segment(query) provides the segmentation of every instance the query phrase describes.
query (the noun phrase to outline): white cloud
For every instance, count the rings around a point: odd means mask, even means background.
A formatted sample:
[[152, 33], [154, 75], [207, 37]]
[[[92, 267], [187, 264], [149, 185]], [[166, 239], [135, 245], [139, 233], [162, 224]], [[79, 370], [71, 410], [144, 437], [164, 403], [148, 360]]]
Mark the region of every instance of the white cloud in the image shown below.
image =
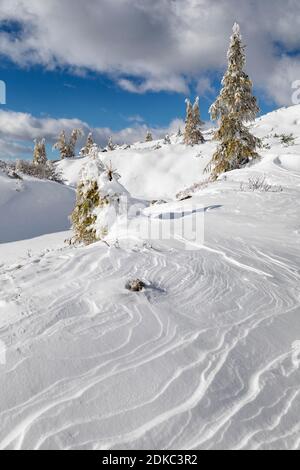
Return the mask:
[[25, 154], [25, 156], [29, 155], [32, 150], [31, 149], [30, 145], [26, 145], [26, 143], [23, 144], [6, 138], [6, 139], [1, 137], [0, 140], [0, 158], [7, 159], [11, 159], [22, 158]]
[[130, 92], [135, 93], [142, 94], [149, 91], [151, 92], [168, 91], [173, 92], [175, 91], [181, 93], [188, 94], [189, 90], [186, 82], [184, 78], [177, 76], [170, 76], [166, 78], [160, 77], [155, 77], [149, 78], [140, 83], [136, 84], [133, 80], [125, 79], [118, 79], [117, 84], [123, 89]]
[[283, 59], [282, 51], [289, 51], [299, 47], [300, 39], [300, 0], [254, 0], [242, 2], [238, 0], [113, 0], [0, 0], [0, 20], [10, 20], [19, 21], [23, 28], [17, 39], [4, 32], [0, 33], [0, 50], [20, 65], [41, 64], [47, 67], [66, 66], [78, 73], [88, 69], [109, 74], [122, 88], [135, 93], [165, 90], [187, 93], [190, 81], [205, 78], [208, 71], [223, 70], [226, 60], [226, 51], [232, 24], [236, 21], [240, 22], [247, 47], [248, 67], [256, 85], [262, 87], [276, 102], [290, 104], [290, 82], [300, 78], [298, 74], [300, 63], [299, 57], [289, 57], [288, 74], [284, 77], [287, 61]]
[[138, 114], [134, 115], [133, 115], [126, 118], [125, 119], [130, 122], [140, 123], [144, 123], [145, 121], [143, 117]]
[[[95, 139], [98, 144], [102, 146], [106, 145], [109, 137], [112, 136], [115, 143], [133, 143], [137, 141], [144, 141], [147, 130], [150, 130], [155, 138], [160, 138], [169, 133], [177, 131], [178, 127], [182, 127], [184, 123], [180, 119], [176, 119], [170, 123], [170, 125], [164, 128], [153, 128], [149, 127], [143, 122], [135, 122], [133, 126], [122, 129], [118, 131], [114, 131], [109, 128], [91, 128], [87, 123], [77, 119], [56, 119], [45, 117], [41, 118], [37, 118], [31, 115], [31, 114], [0, 110], [0, 159], [28, 158], [32, 155], [33, 143], [33, 139], [45, 137], [48, 144], [53, 144], [56, 140], [59, 134], [64, 129], [69, 135], [73, 128], [82, 128], [86, 135], [92, 130]], [[83, 144], [84, 138], [79, 144]]]
[[293, 100], [293, 94], [295, 90], [292, 88], [293, 82], [300, 80], [300, 60], [295, 60], [289, 57], [282, 57], [280, 61], [279, 60], [274, 69], [272, 74], [268, 77], [266, 83], [266, 87], [271, 95], [275, 100], [277, 104], [283, 106], [288, 104], [292, 104]]
[[78, 119], [56, 119], [45, 117], [41, 118], [37, 118], [27, 113], [0, 110], [0, 138], [7, 138], [22, 141], [29, 141], [37, 138], [44, 137], [49, 140], [53, 140], [63, 128], [68, 131], [81, 126], [84, 129], [88, 129], [88, 124]]
[[198, 80], [197, 87], [197, 93], [202, 96], [212, 95], [212, 94], [216, 93], [216, 91], [212, 84], [210, 79], [207, 77], [202, 77]]

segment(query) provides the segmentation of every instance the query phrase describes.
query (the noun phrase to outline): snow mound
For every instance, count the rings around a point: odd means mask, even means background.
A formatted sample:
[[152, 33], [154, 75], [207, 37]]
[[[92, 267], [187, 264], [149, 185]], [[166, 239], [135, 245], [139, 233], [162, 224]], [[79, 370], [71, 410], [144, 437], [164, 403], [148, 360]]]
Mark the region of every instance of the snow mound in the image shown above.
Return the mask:
[[[205, 143], [191, 147], [184, 146], [182, 139], [171, 135], [171, 144], [165, 144], [162, 140], [144, 143], [136, 143], [127, 149], [121, 148], [114, 151], [98, 154], [102, 161], [107, 165], [112, 162], [113, 167], [117, 169], [121, 176], [121, 182], [135, 198], [148, 199], [160, 199], [173, 200], [176, 194], [192, 186], [196, 183], [200, 183], [206, 180], [208, 175], [203, 172], [209, 162], [216, 147], [216, 142], [212, 141], [213, 129], [204, 132]], [[300, 104], [289, 108], [283, 108], [259, 118], [250, 126], [254, 134], [261, 139], [265, 147], [258, 152], [264, 157], [268, 155], [271, 147], [273, 152], [287, 153], [287, 148], [281, 142], [281, 135], [292, 135], [294, 139], [288, 149], [289, 154], [300, 155]], [[75, 187], [78, 181], [81, 169], [86, 161], [85, 157], [71, 160], [65, 160], [57, 164], [68, 185]], [[299, 157], [295, 157], [294, 161], [289, 157], [288, 167], [292, 165], [295, 170]], [[285, 166], [287, 158], [283, 157], [282, 167]]]
[[9, 242], [33, 238], [45, 234], [68, 230], [70, 227], [70, 222], [68, 218], [72, 211], [75, 203], [75, 193], [73, 189], [63, 185], [53, 182], [24, 177], [23, 181], [15, 180], [0, 172], [0, 243]]
[[300, 173], [300, 155], [290, 154], [284, 154], [277, 158], [275, 162], [277, 164], [283, 168], [288, 170], [295, 171]]
[[[178, 142], [173, 137], [171, 145], [163, 144], [163, 141], [156, 141], [149, 143], [137, 144], [126, 150], [117, 150], [98, 154], [102, 161], [108, 166], [111, 162], [113, 167], [120, 173], [122, 185], [131, 193], [133, 197], [149, 199], [172, 199], [182, 189], [193, 184], [196, 178], [201, 180], [208, 176], [202, 173], [211, 156], [216, 144], [211, 142], [211, 133], [204, 133], [207, 141], [204, 145], [199, 145], [192, 147], [188, 147]], [[82, 168], [86, 162], [86, 158], [78, 158], [80, 159], [64, 160], [57, 164], [67, 183], [71, 186], [76, 186]]]
[[272, 112], [258, 118], [253, 126], [256, 136], [263, 137], [269, 134], [288, 134], [292, 133], [299, 138], [300, 136], [299, 127], [300, 129], [300, 105], [297, 105], [289, 107], [284, 107]]

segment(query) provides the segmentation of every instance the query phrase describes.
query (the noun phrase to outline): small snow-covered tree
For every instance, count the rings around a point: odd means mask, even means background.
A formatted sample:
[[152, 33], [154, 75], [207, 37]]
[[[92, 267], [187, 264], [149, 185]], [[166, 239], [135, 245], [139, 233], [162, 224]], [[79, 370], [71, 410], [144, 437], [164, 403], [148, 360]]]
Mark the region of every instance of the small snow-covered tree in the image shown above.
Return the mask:
[[147, 142], [151, 142], [153, 141], [153, 137], [151, 132], [149, 130], [146, 135], [145, 141]]
[[116, 149], [116, 145], [113, 143], [113, 139], [111, 135], [108, 140], [107, 149], [110, 151], [114, 151]]
[[214, 120], [220, 119], [220, 123], [219, 127], [214, 136], [215, 140], [219, 141], [219, 145], [207, 169], [212, 171], [212, 178], [215, 179], [222, 173], [239, 168], [253, 160], [259, 157], [256, 149], [260, 141], [250, 133], [245, 123], [254, 120], [259, 110], [256, 99], [252, 93], [252, 83], [249, 77], [244, 71], [245, 61], [245, 46], [243, 46], [239, 25], [235, 24], [233, 28], [228, 55], [228, 68], [222, 81], [222, 88], [219, 96], [210, 109], [211, 118]]
[[96, 217], [95, 209], [100, 205], [99, 180], [100, 176], [105, 169], [101, 160], [96, 157], [95, 153], [90, 153], [87, 161], [83, 167], [81, 172], [77, 189], [76, 205], [71, 217], [73, 233], [72, 243], [79, 243], [90, 244], [97, 241], [95, 226], [97, 215]]
[[201, 119], [200, 115], [199, 98], [200, 97], [196, 97], [193, 107], [193, 124], [191, 140], [195, 144], [203, 143], [204, 142], [204, 138], [202, 134], [201, 129], [204, 123]]
[[186, 145], [190, 145], [190, 138], [192, 125], [193, 117], [193, 110], [192, 105], [189, 99], [187, 99], [185, 100], [186, 106], [186, 116], [185, 125], [184, 138], [184, 142]]
[[119, 183], [120, 175], [113, 169], [112, 165], [104, 166], [99, 157], [99, 150], [95, 144], [89, 154], [86, 164], [83, 166], [77, 189], [77, 194], [76, 205], [71, 217], [74, 236], [71, 241], [74, 243], [83, 243], [87, 245], [103, 239], [107, 235], [117, 216], [121, 201], [121, 196], [127, 197], [128, 193], [123, 186]]
[[38, 140], [36, 139], [35, 138], [34, 142], [33, 163], [36, 165], [46, 165], [47, 161], [47, 155], [46, 150], [45, 139]]
[[187, 106], [186, 111], [186, 122], [184, 136], [184, 143], [187, 145], [195, 145], [205, 142], [201, 131], [202, 122], [200, 118], [199, 98], [197, 97], [193, 106], [187, 98], [186, 103]]
[[70, 158], [74, 158], [75, 156], [76, 146], [78, 139], [78, 138], [83, 136], [83, 131], [80, 129], [74, 129], [71, 134], [69, 141], [67, 141], [65, 131], [62, 131], [57, 142], [54, 144], [53, 148], [59, 151], [60, 153], [60, 157], [61, 159]]
[[53, 149], [54, 149], [58, 150], [60, 154], [60, 158], [63, 159], [68, 158], [68, 148], [66, 140], [66, 135], [64, 129], [60, 134], [60, 135], [57, 142], [54, 144]]
[[96, 216], [95, 227], [95, 233], [98, 240], [105, 238], [116, 221], [121, 212], [123, 198], [128, 199], [129, 194], [123, 186], [119, 183], [120, 176], [110, 163], [110, 165], [106, 166], [105, 171], [100, 175], [99, 182], [99, 204], [95, 211]]
[[164, 143], [165, 145], [169, 145], [171, 144], [171, 140], [169, 134], [166, 134], [165, 138], [164, 139]]
[[180, 127], [178, 128], [177, 137], [181, 137], [182, 136], [182, 132]]
[[84, 134], [82, 130], [78, 128], [77, 128], [72, 131], [68, 146], [68, 154], [67, 158], [75, 158], [76, 146], [77, 142], [80, 137], [83, 137]]
[[95, 142], [90, 149], [88, 155], [91, 158], [95, 159], [99, 158], [99, 154], [101, 149], [100, 148]]
[[93, 134], [90, 132], [88, 135], [85, 146], [81, 149], [80, 154], [82, 157], [86, 157], [90, 152], [94, 144]]

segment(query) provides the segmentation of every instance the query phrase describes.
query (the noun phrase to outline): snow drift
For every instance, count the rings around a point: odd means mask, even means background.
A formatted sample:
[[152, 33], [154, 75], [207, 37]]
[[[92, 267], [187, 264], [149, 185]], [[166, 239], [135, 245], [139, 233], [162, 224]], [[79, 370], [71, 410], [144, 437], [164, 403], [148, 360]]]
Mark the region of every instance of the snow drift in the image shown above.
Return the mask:
[[[295, 106], [263, 117], [254, 125], [255, 133], [263, 139], [262, 160], [255, 165], [226, 174], [224, 178], [197, 192], [187, 201], [174, 201], [174, 193], [202, 179], [201, 169], [210, 158], [214, 144], [210, 142], [191, 149], [177, 143], [155, 150], [148, 144], [138, 144], [129, 150], [110, 152], [103, 156], [122, 174], [121, 182], [131, 193], [150, 199], [164, 196], [172, 202], [145, 208], [145, 214], [165, 224], [170, 220], [205, 216], [205, 244], [190, 243], [184, 250], [171, 240], [152, 240], [146, 245], [137, 232], [130, 232], [121, 245], [112, 241], [109, 248], [101, 242], [84, 248], [66, 247], [56, 239], [51, 252], [47, 248], [51, 235], [28, 243], [33, 255], [11, 265], [11, 259], [0, 267], [1, 300], [0, 305], [0, 341], [6, 345], [6, 364], [0, 366], [0, 449], [300, 449], [300, 268], [300, 170], [300, 106]], [[71, 185], [75, 185], [83, 159], [59, 163]], [[125, 287], [128, 279], [141, 279], [147, 287], [140, 293], [131, 293]], [[266, 178], [270, 191], [248, 189], [249, 178]], [[287, 148], [275, 134], [294, 133], [294, 143]], [[5, 189], [5, 198], [1, 199], [3, 211], [10, 210], [11, 193]], [[13, 184], [2, 179], [0, 188]], [[65, 188], [64, 197], [69, 197], [72, 189]]]
[[45, 234], [68, 230], [70, 227], [70, 222], [68, 218], [74, 206], [75, 200], [75, 193], [73, 189], [60, 184], [48, 181], [37, 180], [33, 178], [24, 177], [23, 181], [12, 179], [0, 171], [0, 243], [9, 242], [33, 238]]
[[[205, 179], [207, 176], [203, 175], [203, 171], [208, 162], [208, 156], [212, 154], [215, 144], [211, 142], [211, 132], [209, 131], [204, 133], [207, 140], [205, 146], [197, 145], [193, 147], [187, 147], [181, 143], [181, 139], [172, 136], [172, 145], [165, 145], [162, 140], [149, 143], [138, 143], [125, 150], [117, 150], [98, 154], [104, 163], [108, 165], [111, 161], [113, 166], [121, 175], [121, 182], [125, 187], [134, 197], [150, 199], [169, 199], [174, 197], [176, 193], [185, 187], [191, 185], [195, 182], [195, 178]], [[86, 163], [86, 158], [71, 160], [64, 160], [58, 164], [59, 170], [63, 174], [65, 179], [70, 186], [76, 186], [82, 166]]]

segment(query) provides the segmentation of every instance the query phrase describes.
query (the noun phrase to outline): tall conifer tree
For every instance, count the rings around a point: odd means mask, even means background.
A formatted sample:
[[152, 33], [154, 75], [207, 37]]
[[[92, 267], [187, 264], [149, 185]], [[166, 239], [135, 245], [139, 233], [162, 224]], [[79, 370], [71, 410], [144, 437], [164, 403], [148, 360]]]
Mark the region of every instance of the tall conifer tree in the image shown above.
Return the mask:
[[59, 151], [61, 159], [70, 158], [75, 158], [75, 156], [76, 146], [78, 138], [83, 136], [84, 135], [82, 130], [80, 129], [74, 129], [71, 134], [69, 141], [67, 141], [65, 131], [62, 131], [57, 142], [54, 144], [53, 148]]
[[186, 111], [186, 122], [184, 136], [184, 143], [187, 145], [195, 145], [205, 142], [201, 131], [201, 127], [203, 124], [200, 117], [199, 97], [197, 97], [193, 106], [187, 98], [186, 103], [187, 106]]
[[93, 138], [93, 134], [90, 132], [88, 135], [85, 146], [82, 149], [80, 153], [81, 156], [84, 157], [88, 156], [93, 147], [95, 143]]
[[47, 163], [47, 155], [46, 150], [45, 139], [39, 140], [34, 140], [35, 147], [34, 145], [33, 162], [36, 165], [46, 165]]
[[193, 107], [193, 117], [192, 138], [192, 142], [195, 144], [203, 143], [204, 142], [204, 138], [202, 134], [201, 129], [204, 123], [201, 119], [200, 115], [199, 98], [197, 96], [194, 104]]
[[64, 159], [68, 157], [68, 146], [66, 140], [66, 135], [64, 129], [60, 134], [57, 142], [54, 144], [53, 149], [55, 149], [59, 151], [61, 160], [62, 159]]
[[239, 25], [235, 23], [228, 53], [228, 69], [222, 81], [222, 88], [219, 96], [210, 109], [211, 118], [214, 120], [220, 120], [220, 125], [214, 136], [215, 140], [219, 141], [219, 145], [211, 160], [207, 170], [211, 170], [213, 179], [215, 179], [222, 173], [239, 168], [258, 157], [256, 149], [260, 141], [250, 133], [245, 123], [254, 120], [259, 110], [256, 99], [252, 93], [252, 83], [248, 75], [244, 72], [244, 68], [246, 60], [245, 55], [245, 46], [243, 46]]

